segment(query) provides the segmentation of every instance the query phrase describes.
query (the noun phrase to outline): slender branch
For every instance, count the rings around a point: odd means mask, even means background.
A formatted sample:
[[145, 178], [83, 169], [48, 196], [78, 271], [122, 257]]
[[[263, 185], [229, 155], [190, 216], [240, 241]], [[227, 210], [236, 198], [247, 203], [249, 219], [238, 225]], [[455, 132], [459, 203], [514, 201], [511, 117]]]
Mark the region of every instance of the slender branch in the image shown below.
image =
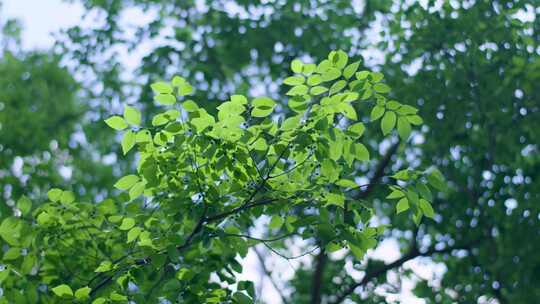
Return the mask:
[[[220, 220], [229, 216], [257, 206], [265, 205], [278, 199], [271, 199], [252, 202], [259, 191], [264, 187], [266, 183], [271, 177], [271, 173], [280, 161], [287, 150], [285, 147], [268, 170], [265, 177], [261, 181], [254, 191], [249, 196], [242, 205], [229, 211], [211, 216], [207, 216], [208, 206], [204, 201], [204, 194], [198, 179], [198, 171], [194, 172], [196, 175], [199, 188], [203, 197], [204, 209], [203, 213], [192, 232], [188, 236], [183, 244], [176, 247], [179, 252], [190, 246], [194, 238], [203, 228], [205, 224]], [[104, 279], [92, 289], [91, 294], [95, 294], [99, 290], [108, 284], [119, 272], [115, 272]], [[309, 254], [318, 248], [318, 247], [296, 257], [287, 257], [281, 254], [268, 245], [265, 241], [260, 241], [273, 252], [288, 260], [297, 258]], [[145, 258], [134, 261], [136, 262], [127, 266], [127, 268], [138, 265], [143, 265], [148, 264], [149, 258]], [[121, 257], [123, 259], [130, 255], [128, 255], [125, 257]], [[96, 279], [98, 277], [94, 277], [92, 280]], [[194, 164], [192, 161], [192, 167]]]
[[314, 153], [310, 153], [304, 160], [298, 163], [289, 169], [288, 169], [283, 172], [276, 175], [270, 176], [269, 179], [271, 179], [285, 175], [291, 172], [297, 168], [304, 164], [310, 159], [313, 154]]
[[341, 293], [337, 296], [336, 300], [329, 303], [331, 304], [336, 304], [341, 303], [359, 287], [365, 285], [372, 280], [384, 274], [388, 271], [395, 268], [402, 266], [406, 262], [414, 259], [421, 256], [431, 256], [437, 254], [449, 253], [454, 250], [465, 249], [469, 249], [476, 243], [480, 241], [480, 239], [477, 239], [468, 243], [464, 245], [454, 246], [448, 247], [444, 249], [438, 250], [433, 247], [423, 253], [418, 251], [415, 241], [409, 252], [399, 259], [391, 263], [385, 265], [379, 268], [367, 273], [360, 281], [351, 285], [347, 288]]
[[[362, 200], [369, 196], [370, 194], [380, 182], [380, 181], [384, 175], [385, 170], [390, 163], [392, 156], [396, 153], [400, 143], [399, 140], [391, 146], [380, 161], [378, 163], [373, 174], [368, 183], [354, 188], [355, 189], [360, 189], [364, 188], [364, 190], [358, 193], [355, 198], [357, 200]], [[317, 262], [315, 272], [313, 273], [312, 284], [312, 291], [311, 304], [319, 304], [321, 301], [321, 293], [322, 279], [324, 272], [325, 262], [327, 258], [326, 253], [322, 249], [317, 258]], [[343, 214], [343, 221], [349, 223], [353, 221], [349, 212], [349, 201], [346, 201], [344, 205]]]
[[268, 269], [265, 264], [264, 258], [257, 248], [253, 246], [253, 249], [260, 263], [262, 269], [264, 273], [268, 278], [270, 282], [279, 295], [283, 304], [288, 304], [288, 301], [287, 301], [285, 296], [282, 291], [282, 290], [277, 284], [273, 278], [270, 271]]
[[[201, 231], [207, 219], [205, 215], [203, 215], [199, 220], [196, 225], [192, 232], [190, 233], [183, 244], [176, 247], [179, 252], [190, 245], [192, 240], [197, 233]], [[206, 212], [206, 207], [205, 209], [205, 214]]]
[[258, 238], [248, 235], [236, 234], [232, 234], [226, 233], [222, 236], [229, 237], [234, 237], [245, 238], [254, 240], [258, 241], [262, 243], [267, 242], [274, 242], [288, 237], [294, 235], [294, 233], [287, 234], [270, 239], [264, 239]]
[[382, 178], [384, 176], [384, 172], [390, 163], [392, 156], [396, 153], [400, 143], [399, 139], [398, 141], [391, 146], [383, 157], [379, 162], [366, 188], [356, 196], [356, 199], [363, 199], [367, 197], [371, 193]]
[[220, 220], [229, 216], [243, 211], [255, 207], [267, 204], [275, 201], [279, 199], [267, 199], [265, 200], [257, 201], [250, 204], [244, 204], [238, 207], [231, 210], [227, 211], [211, 216], [207, 217], [207, 223], [216, 221]]
[[266, 247], [272, 252], [277, 255], [286, 260], [292, 260], [300, 258], [305, 256], [310, 255], [315, 251], [320, 248], [320, 246], [316, 246], [313, 248], [305, 252], [295, 256], [286, 256], [281, 253], [273, 248], [265, 242], [262, 242], [262, 244]]
[[150, 301], [152, 298], [152, 296], [156, 290], [163, 282], [170, 271], [169, 267], [168, 269], [167, 266], [167, 259], [162, 266], [158, 271], [163, 270], [163, 272], [160, 277], [150, 289], [147, 294], [146, 297], [146, 301]]

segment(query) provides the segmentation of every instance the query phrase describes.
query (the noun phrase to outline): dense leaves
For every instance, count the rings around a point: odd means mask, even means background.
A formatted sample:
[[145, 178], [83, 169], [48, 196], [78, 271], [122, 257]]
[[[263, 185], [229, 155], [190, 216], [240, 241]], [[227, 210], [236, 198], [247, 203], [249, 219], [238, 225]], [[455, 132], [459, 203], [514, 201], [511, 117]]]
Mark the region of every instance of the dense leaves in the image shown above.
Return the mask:
[[[362, 162], [369, 162], [368, 150], [359, 139], [365, 127], [357, 121], [356, 108], [371, 107], [362, 96], [382, 77], [370, 73], [369, 77], [349, 79], [346, 89], [316, 97], [305, 91], [290, 98], [301, 98], [306, 107], [283, 119], [274, 119], [275, 101], [267, 97], [250, 99], [237, 94], [219, 105], [217, 116], [210, 114], [193, 100], [182, 98], [186, 81], [159, 82], [152, 86], [157, 95], [170, 93], [176, 100], [152, 119], [152, 125], [138, 127], [140, 112], [126, 105], [124, 117], [113, 116], [105, 121], [111, 128], [122, 131], [124, 152], [136, 147], [139, 153], [136, 172], [120, 178], [115, 185], [123, 194], [95, 203], [79, 201], [71, 191], [52, 189], [48, 192], [49, 202], [34, 205], [24, 197], [18, 205], [26, 216], [15, 213], [1, 222], [0, 235], [8, 248], [3, 257], [2, 285], [6, 299], [17, 302], [45, 302], [83, 301], [89, 297], [96, 303], [115, 301], [155, 302], [158, 298], [189, 303], [250, 303], [255, 295], [252, 283], [238, 282], [235, 274], [243, 269], [237, 257], [245, 257], [249, 248], [260, 243], [270, 246], [272, 239], [298, 238], [316, 242], [322, 250], [349, 249], [360, 260], [367, 250], [374, 247], [385, 226], [371, 223], [372, 209], [353, 197], [354, 189], [366, 186], [355, 183], [355, 167]], [[408, 206], [417, 224], [423, 216], [433, 217], [433, 210], [427, 199], [430, 186], [444, 183], [441, 176], [432, 169], [427, 171], [410, 170], [397, 172], [389, 189], [409, 198]], [[333, 52], [313, 70], [305, 71], [306, 64], [296, 60], [291, 68], [301, 75], [336, 73], [324, 81], [327, 86], [337, 83], [348, 59], [344, 51]], [[271, 217], [269, 227], [274, 233], [264, 240], [250, 235], [255, 221], [263, 215]], [[375, 92], [373, 98], [384, 105], [387, 97]], [[305, 211], [303, 218], [294, 216], [293, 209]], [[126, 149], [127, 134], [135, 138]], [[226, 286], [238, 284], [237, 292]], [[392, 111], [399, 112], [402, 107], [399, 103]], [[22, 294], [17, 291], [22, 288], [29, 292]], [[46, 288], [28, 288], [33, 285]]]

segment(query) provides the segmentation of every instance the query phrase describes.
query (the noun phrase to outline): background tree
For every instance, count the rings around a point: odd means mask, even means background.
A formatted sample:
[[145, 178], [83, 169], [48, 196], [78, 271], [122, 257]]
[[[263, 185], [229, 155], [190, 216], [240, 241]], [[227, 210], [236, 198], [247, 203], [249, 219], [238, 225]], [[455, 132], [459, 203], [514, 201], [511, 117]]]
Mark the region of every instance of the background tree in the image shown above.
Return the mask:
[[[368, 127], [365, 134], [374, 141], [367, 144], [374, 161], [366, 177], [374, 181], [382, 178], [387, 170], [430, 163], [438, 164], [450, 179], [451, 193], [446, 197], [436, 199], [437, 223], [423, 222], [418, 230], [410, 223], [392, 219], [393, 206], [372, 196], [372, 188], [364, 190], [363, 198], [373, 203], [381, 220], [391, 219], [399, 226], [386, 234], [389, 239], [398, 238], [404, 255], [389, 266], [373, 259], [357, 267], [360, 275], [365, 274], [364, 279], [356, 280], [342, 267], [353, 258], [330, 255], [331, 262], [323, 262], [321, 267], [305, 266], [287, 286], [293, 286], [294, 302], [336, 302], [338, 296], [360, 297], [378, 302], [381, 290], [400, 291], [399, 282], [386, 280], [388, 271], [397, 272], [399, 278], [415, 277], [403, 263], [419, 256], [431, 256], [448, 269], [440, 285], [419, 284], [417, 294], [432, 302], [459, 301], [494, 298], [501, 302], [528, 302], [537, 293], [538, 261], [535, 257], [538, 223], [537, 191], [538, 153], [538, 135], [534, 122], [538, 117], [538, 99], [532, 86], [537, 76], [538, 19], [534, 1], [501, 1], [396, 3], [377, 1], [356, 2], [324, 1], [286, 1], [274, 3], [235, 1], [207, 1], [205, 5], [181, 1], [82, 1], [91, 17], [98, 16], [92, 27], [79, 26], [68, 30], [58, 46], [87, 74], [83, 99], [91, 110], [87, 119], [96, 121], [123, 110], [119, 101], [128, 101], [152, 113], [150, 82], [180, 73], [195, 84], [197, 100], [208, 100], [208, 109], [231, 92], [262, 91], [273, 97], [280, 90], [275, 81], [287, 74], [283, 62], [297, 57], [321, 60], [331, 48], [336, 47], [367, 55], [378, 49], [385, 58], [373, 68], [385, 71], [387, 80], [395, 89], [395, 96], [405, 103], [419, 105], [427, 126], [408, 144], [404, 158], [394, 155], [407, 147], [401, 142], [380, 140], [378, 133]], [[113, 138], [100, 124], [93, 123], [83, 129], [101, 155], [108, 153]], [[135, 64], [134, 78], [125, 76], [132, 71], [117, 60], [117, 52], [128, 47], [143, 54], [144, 60]], [[125, 30], [125, 13], [139, 7], [152, 19], [131, 31]], [[381, 29], [380, 45], [372, 36]], [[323, 253], [313, 261], [328, 261]], [[367, 57], [361, 64], [374, 65]], [[321, 290], [312, 294], [313, 286], [320, 286]], [[359, 111], [359, 116], [366, 117], [371, 113]], [[147, 84], [142, 91], [138, 91], [138, 84]]]
[[[67, 68], [62, 56], [49, 50], [37, 51], [23, 50], [20, 36], [23, 30], [22, 24], [17, 19], [1, 18], [0, 23], [0, 71], [3, 75], [0, 79], [0, 135], [2, 139], [0, 143], [0, 194], [3, 200], [0, 210], [13, 206], [17, 198], [24, 194], [33, 198], [45, 198], [48, 189], [54, 186], [70, 187], [75, 184], [80, 195], [88, 198], [103, 194], [110, 189], [115, 180], [112, 168], [106, 163], [111, 163], [111, 155], [96, 155], [96, 144], [88, 142], [88, 128], [94, 125], [88, 123], [96, 113], [90, 112], [86, 99], [80, 94], [80, 86]], [[8, 214], [2, 213], [2, 218]]]

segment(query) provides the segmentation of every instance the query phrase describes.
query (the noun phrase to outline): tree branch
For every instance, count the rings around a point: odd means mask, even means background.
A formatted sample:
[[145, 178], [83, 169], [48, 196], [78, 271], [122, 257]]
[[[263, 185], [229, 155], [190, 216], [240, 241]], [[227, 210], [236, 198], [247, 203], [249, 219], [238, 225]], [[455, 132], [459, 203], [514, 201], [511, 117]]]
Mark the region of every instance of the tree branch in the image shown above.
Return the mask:
[[311, 292], [311, 304], [321, 304], [321, 298], [322, 290], [321, 292], [322, 285], [322, 281], [324, 272], [324, 268], [328, 258], [326, 253], [324, 249], [321, 249], [319, 253], [316, 258], [315, 262], [316, 264], [312, 279]]
[[412, 246], [409, 252], [399, 259], [391, 263], [385, 265], [379, 268], [367, 273], [359, 282], [353, 284], [346, 289], [342, 293], [337, 296], [336, 300], [329, 303], [334, 304], [341, 303], [359, 287], [365, 285], [372, 280], [384, 274], [388, 271], [395, 268], [402, 266], [406, 262], [414, 259], [421, 256], [431, 256], [437, 254], [449, 253], [454, 250], [465, 249], [469, 249], [476, 243], [480, 240], [478, 239], [464, 245], [448, 247], [444, 249], [438, 250], [432, 247], [426, 252], [422, 253], [417, 250], [416, 243]]
[[384, 176], [384, 172], [390, 163], [392, 156], [396, 153], [400, 143], [399, 139], [398, 141], [391, 146], [383, 157], [379, 162], [371, 178], [367, 187], [354, 198], [359, 199], [363, 199], [370, 195], [374, 189], [377, 185], [381, 178]]
[[277, 284], [273, 278], [270, 271], [269, 271], [264, 262], [264, 258], [261, 253], [260, 253], [256, 247], [252, 247], [260, 263], [262, 269], [264, 273], [268, 278], [270, 282], [279, 295], [283, 304], [288, 304], [288, 302], [280, 287]]

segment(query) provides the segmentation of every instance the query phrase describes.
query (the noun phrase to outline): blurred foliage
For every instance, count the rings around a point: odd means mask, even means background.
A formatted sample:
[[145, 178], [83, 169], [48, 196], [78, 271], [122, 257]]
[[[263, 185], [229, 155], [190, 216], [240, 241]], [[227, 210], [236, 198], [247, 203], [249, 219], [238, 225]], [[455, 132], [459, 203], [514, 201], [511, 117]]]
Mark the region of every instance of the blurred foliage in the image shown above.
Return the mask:
[[[540, 103], [535, 87], [540, 74], [538, 1], [326, 1], [243, 1], [81, 0], [92, 24], [75, 26], [60, 35], [56, 50], [72, 62], [75, 74], [85, 75], [81, 95], [88, 109], [83, 129], [95, 152], [108, 153], [114, 138], [105, 133], [103, 124], [92, 122], [121, 111], [120, 102], [128, 101], [145, 109], [145, 113], [155, 113], [149, 83], [179, 74], [196, 84], [195, 100], [207, 101], [209, 108], [233, 92], [245, 93], [264, 92], [271, 96], [283, 89], [274, 84], [286, 75], [285, 63], [297, 57], [319, 61], [332, 48], [350, 49], [350, 55], [381, 53], [385, 60], [374, 68], [383, 70], [397, 100], [420, 107], [426, 125], [408, 146], [401, 144], [396, 151], [405, 151], [406, 157], [392, 156], [387, 169], [436, 164], [450, 181], [451, 194], [435, 198], [436, 221], [423, 221], [418, 230], [408, 222], [393, 217], [394, 205], [369, 194], [365, 199], [374, 203], [380, 220], [399, 224], [385, 236], [398, 239], [404, 257], [410, 259], [424, 254], [445, 265], [447, 270], [440, 285], [421, 280], [414, 292], [431, 303], [476, 302], [479, 298], [496, 300], [500, 303], [531, 303], [539, 296], [540, 261], [536, 253], [539, 249], [539, 188], [540, 157], [538, 152]], [[384, 290], [393, 293], [401, 288], [398, 282], [377, 269], [387, 270], [381, 263], [370, 260], [360, 263], [349, 255], [344, 259], [353, 262], [359, 273], [378, 274], [354, 290], [357, 294], [355, 301], [378, 301], [375, 295]], [[313, 264], [305, 264], [291, 282], [284, 282], [292, 291], [291, 303], [309, 303], [312, 299], [309, 293], [315, 279]], [[374, 152], [371, 158], [383, 160], [390, 143], [381, 141], [369, 127], [365, 133], [375, 140], [368, 145]], [[324, 280], [351, 282], [351, 277], [333, 262], [324, 267]], [[351, 283], [322, 288], [322, 302], [332, 301], [337, 294], [356, 284]], [[402, 277], [419, 278], [397, 262], [390, 270]], [[357, 176], [372, 178], [378, 167], [361, 168]], [[142, 17], [136, 25], [126, 26], [126, 20]], [[126, 65], [125, 58], [135, 58], [132, 66]], [[366, 118], [370, 114], [360, 110], [359, 115]], [[130, 164], [117, 162], [119, 169]], [[94, 176], [98, 181], [108, 174]], [[87, 165], [86, 171], [98, 163]]]
[[5, 53], [0, 64], [0, 72], [3, 76], [0, 80], [0, 99], [2, 103], [2, 110], [0, 114], [2, 143], [5, 148], [3, 156], [28, 156], [48, 149], [51, 141], [56, 139], [61, 147], [66, 147], [71, 134], [74, 130], [75, 122], [80, 119], [83, 109], [78, 109], [75, 100], [75, 93], [77, 89], [77, 85], [67, 70], [59, 68], [59, 63], [57, 59], [45, 54], [29, 54], [20, 59], [9, 53]]
[[1, 32], [0, 69], [0, 192], [2, 199], [0, 210], [1, 217], [8, 216], [16, 199], [24, 194], [34, 198], [43, 198], [50, 187], [55, 185], [69, 187], [75, 184], [79, 191], [89, 197], [106, 189], [114, 181], [111, 168], [95, 157], [95, 152], [88, 149], [82, 129], [84, 125], [87, 107], [80, 99], [79, 93], [80, 86], [62, 62], [61, 56], [45, 52], [22, 50], [20, 36], [22, 27], [19, 21], [14, 19], [8, 19], [0, 23]]
[[[435, 11], [435, 4], [430, 3], [427, 9], [418, 4], [401, 7], [398, 14], [391, 16], [385, 33], [396, 48], [388, 53], [384, 69], [390, 74], [389, 81], [395, 85], [397, 96], [420, 105], [428, 127], [419, 157], [421, 164], [435, 163], [452, 183], [453, 194], [437, 203], [435, 208], [441, 217], [436, 223], [427, 223], [423, 230], [422, 241], [437, 245], [470, 244], [466, 253], [440, 256], [435, 260], [445, 263], [447, 268], [441, 288], [436, 288], [428, 297], [435, 303], [442, 302], [445, 289], [459, 302], [474, 302], [480, 297], [495, 298], [501, 303], [531, 303], [540, 295], [540, 260], [537, 255], [540, 226], [539, 188], [540, 160], [539, 152], [540, 132], [537, 126], [540, 119], [540, 96], [536, 89], [540, 77], [539, 32], [538, 12], [529, 1], [480, 1], [468, 2], [448, 1]], [[397, 86], [405, 80], [407, 84]]]

